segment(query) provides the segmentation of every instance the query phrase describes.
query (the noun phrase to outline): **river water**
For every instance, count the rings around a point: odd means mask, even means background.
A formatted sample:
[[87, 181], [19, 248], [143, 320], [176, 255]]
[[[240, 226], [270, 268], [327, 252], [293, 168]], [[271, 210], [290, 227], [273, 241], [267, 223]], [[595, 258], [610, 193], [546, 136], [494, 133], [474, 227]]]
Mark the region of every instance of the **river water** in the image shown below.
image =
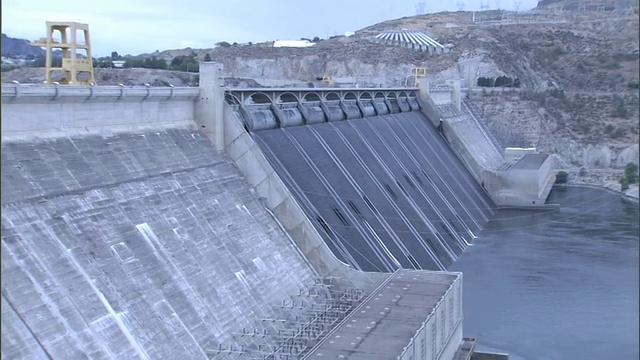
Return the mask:
[[562, 204], [559, 212], [500, 211], [475, 241], [449, 270], [463, 272], [464, 336], [477, 338], [477, 349], [508, 353], [511, 360], [530, 359], [542, 360], [547, 359], [639, 359], [639, 255], [640, 219], [639, 204], [603, 190], [579, 187], [563, 187], [552, 190], [548, 202]]

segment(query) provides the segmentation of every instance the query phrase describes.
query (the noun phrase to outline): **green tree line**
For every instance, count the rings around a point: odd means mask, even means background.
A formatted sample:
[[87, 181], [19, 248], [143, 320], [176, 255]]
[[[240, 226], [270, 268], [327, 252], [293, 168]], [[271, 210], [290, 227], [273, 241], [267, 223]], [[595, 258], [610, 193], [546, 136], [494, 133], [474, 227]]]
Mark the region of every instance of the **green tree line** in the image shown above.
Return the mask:
[[513, 78], [503, 75], [496, 78], [488, 77], [479, 77], [477, 81], [477, 85], [481, 87], [512, 87], [521, 88], [521, 83], [518, 78]]

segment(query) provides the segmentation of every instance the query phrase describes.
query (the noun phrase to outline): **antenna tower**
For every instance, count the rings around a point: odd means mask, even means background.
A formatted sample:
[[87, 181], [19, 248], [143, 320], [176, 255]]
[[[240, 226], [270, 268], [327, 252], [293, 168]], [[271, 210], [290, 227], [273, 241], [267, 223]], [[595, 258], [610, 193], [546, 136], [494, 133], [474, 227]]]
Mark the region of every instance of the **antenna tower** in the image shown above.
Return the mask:
[[425, 10], [426, 2], [418, 2], [415, 7], [416, 9], [416, 13], [417, 15], [421, 15], [425, 13]]

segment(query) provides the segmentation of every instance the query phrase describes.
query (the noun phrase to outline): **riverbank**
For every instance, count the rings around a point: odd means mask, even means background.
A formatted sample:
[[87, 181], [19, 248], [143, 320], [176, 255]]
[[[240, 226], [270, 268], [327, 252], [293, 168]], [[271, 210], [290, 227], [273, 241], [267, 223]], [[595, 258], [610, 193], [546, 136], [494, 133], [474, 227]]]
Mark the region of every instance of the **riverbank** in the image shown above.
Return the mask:
[[622, 195], [623, 197], [633, 201], [640, 202], [640, 192], [638, 184], [633, 184], [628, 187], [630, 188], [622, 192], [619, 180], [625, 172], [623, 170], [611, 169], [595, 169], [590, 170], [578, 169], [564, 169], [569, 175], [568, 183], [565, 185], [571, 185], [605, 189], [611, 192]]

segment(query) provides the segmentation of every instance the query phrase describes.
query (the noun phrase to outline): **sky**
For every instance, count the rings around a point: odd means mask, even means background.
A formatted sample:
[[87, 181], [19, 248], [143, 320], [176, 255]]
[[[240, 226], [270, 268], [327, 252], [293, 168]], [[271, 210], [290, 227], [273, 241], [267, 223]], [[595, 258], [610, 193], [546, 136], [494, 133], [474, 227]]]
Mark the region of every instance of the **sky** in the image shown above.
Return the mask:
[[357, 30], [387, 20], [416, 15], [419, 4], [424, 4], [425, 13], [465, 10], [496, 9], [526, 11], [536, 6], [537, 0], [329, 0], [318, 1], [298, 0], [116, 0], [99, 1], [88, 0], [3, 0], [1, 4], [2, 16], [2, 32], [9, 36], [33, 41], [46, 36], [46, 21], [70, 21], [89, 24], [93, 57], [109, 56], [114, 50], [123, 55], [134, 55], [172, 49], [195, 48], [213, 48], [217, 42], [223, 41], [240, 43], [317, 37], [324, 38]]

